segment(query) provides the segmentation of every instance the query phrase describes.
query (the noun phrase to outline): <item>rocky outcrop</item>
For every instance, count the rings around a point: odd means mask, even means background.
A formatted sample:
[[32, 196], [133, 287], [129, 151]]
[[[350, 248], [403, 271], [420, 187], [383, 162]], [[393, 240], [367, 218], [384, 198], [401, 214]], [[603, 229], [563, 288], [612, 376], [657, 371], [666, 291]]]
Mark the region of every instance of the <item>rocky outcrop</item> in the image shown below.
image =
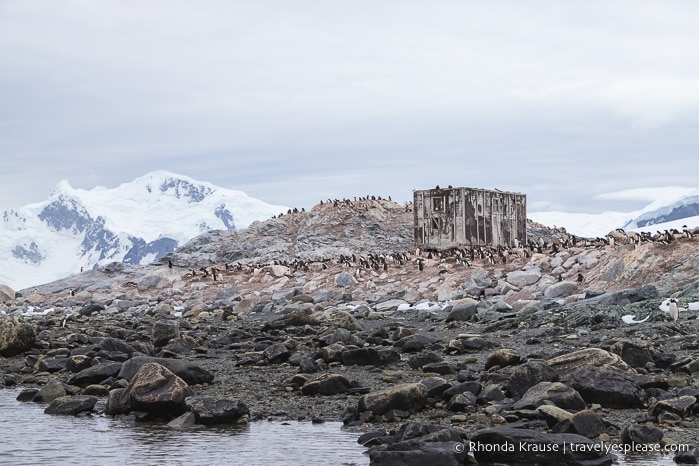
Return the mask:
[[196, 423], [207, 425], [230, 424], [234, 424], [247, 423], [250, 412], [246, 405], [238, 400], [224, 399], [220, 399], [208, 396], [190, 396], [185, 399], [185, 406], [188, 411], [194, 414]]
[[188, 385], [194, 385], [213, 382], [215, 376], [210, 372], [188, 361], [181, 359], [159, 358], [143, 356], [136, 356], [125, 362], [121, 367], [118, 373], [118, 377], [130, 381], [142, 366], [149, 363], [156, 363], [166, 368], [185, 381]]
[[191, 387], [182, 379], [162, 365], [149, 361], [141, 366], [131, 380], [127, 388], [114, 390], [110, 394], [106, 411], [110, 415], [123, 414], [132, 411], [143, 411], [161, 417], [173, 418], [185, 412], [185, 399], [193, 394]]
[[33, 326], [20, 318], [14, 317], [0, 316], [0, 356], [13, 356], [25, 352], [33, 347], [36, 339], [36, 332]]
[[61, 415], [76, 415], [85, 412], [91, 412], [99, 399], [95, 396], [83, 395], [76, 395], [74, 396], [64, 396], [54, 399], [48, 407], [44, 411], [45, 414]]
[[643, 406], [643, 399], [641, 390], [633, 376], [628, 373], [609, 366], [598, 367], [593, 366], [579, 368], [573, 372], [561, 378], [561, 381], [578, 391], [584, 400], [588, 403], [597, 403], [604, 407], [611, 408], [637, 408]]
[[423, 408], [427, 401], [427, 388], [423, 385], [419, 383], [413, 383], [409, 384], [403, 384], [387, 389], [374, 392], [364, 395], [358, 400], [358, 412], [370, 411], [375, 415], [381, 415], [386, 413], [391, 410], [413, 411], [417, 411]]

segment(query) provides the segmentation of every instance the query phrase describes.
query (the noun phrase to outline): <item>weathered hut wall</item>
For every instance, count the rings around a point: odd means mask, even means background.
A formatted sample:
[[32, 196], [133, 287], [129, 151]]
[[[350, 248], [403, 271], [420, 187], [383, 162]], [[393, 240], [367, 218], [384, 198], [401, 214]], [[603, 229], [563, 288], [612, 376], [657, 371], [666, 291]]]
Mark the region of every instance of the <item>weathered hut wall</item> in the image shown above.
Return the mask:
[[445, 248], [463, 246], [514, 246], [526, 243], [526, 194], [468, 188], [437, 188], [429, 190], [414, 190], [415, 244], [424, 248]]

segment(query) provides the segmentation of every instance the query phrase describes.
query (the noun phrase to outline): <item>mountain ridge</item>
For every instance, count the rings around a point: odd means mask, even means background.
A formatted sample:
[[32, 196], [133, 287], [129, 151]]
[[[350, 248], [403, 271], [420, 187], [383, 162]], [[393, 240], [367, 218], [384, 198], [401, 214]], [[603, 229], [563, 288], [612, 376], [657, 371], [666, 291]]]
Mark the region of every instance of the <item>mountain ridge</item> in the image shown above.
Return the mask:
[[115, 261], [133, 264], [146, 263], [158, 259], [195, 236], [213, 229], [234, 230], [245, 227], [254, 221], [267, 218], [288, 208], [269, 204], [250, 197], [241, 191], [230, 190], [160, 169], [113, 188], [98, 187], [88, 190], [73, 188], [67, 180], [60, 180], [46, 201], [4, 211], [0, 223], [0, 246], [6, 253], [1, 259], [5, 265], [0, 272], [0, 282], [16, 288], [23, 288], [51, 281], [78, 271]]

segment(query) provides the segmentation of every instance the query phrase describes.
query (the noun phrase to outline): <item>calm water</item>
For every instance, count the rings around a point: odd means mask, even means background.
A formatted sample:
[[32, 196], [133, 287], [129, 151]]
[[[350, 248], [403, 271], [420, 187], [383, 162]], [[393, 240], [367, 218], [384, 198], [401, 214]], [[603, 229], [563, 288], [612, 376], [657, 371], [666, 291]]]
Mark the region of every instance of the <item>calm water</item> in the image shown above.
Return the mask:
[[80, 417], [47, 415], [43, 413], [45, 405], [16, 402], [18, 390], [0, 390], [0, 464], [25, 465], [122, 465], [216, 465], [221, 464], [270, 465], [274, 464], [297, 465], [366, 465], [370, 463], [364, 448], [355, 441], [361, 433], [344, 430], [338, 421], [315, 425], [309, 422], [254, 422], [245, 427], [173, 429], [160, 425], [134, 423], [123, 419], [95, 416]]
[[[16, 402], [17, 390], [0, 390], [0, 465], [130, 465], [253, 465], [369, 465], [369, 457], [356, 440], [361, 433], [344, 429], [339, 421], [315, 425], [309, 422], [254, 422], [244, 427], [198, 427], [180, 430], [160, 425], [136, 423], [128, 420], [97, 415], [82, 417], [47, 415], [43, 413], [45, 405]], [[619, 458], [617, 465], [640, 465], [669, 466], [675, 464], [671, 455], [638, 456]]]

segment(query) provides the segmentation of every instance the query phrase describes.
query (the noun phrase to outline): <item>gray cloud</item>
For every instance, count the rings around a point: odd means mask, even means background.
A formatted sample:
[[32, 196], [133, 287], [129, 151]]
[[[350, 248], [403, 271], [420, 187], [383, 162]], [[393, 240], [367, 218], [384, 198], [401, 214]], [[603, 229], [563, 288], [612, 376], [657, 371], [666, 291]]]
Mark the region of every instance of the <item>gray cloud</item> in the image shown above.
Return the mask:
[[414, 189], [449, 184], [527, 192], [530, 210], [600, 211], [639, 208], [647, 201], [603, 194], [649, 186], [694, 186], [699, 162], [695, 155], [699, 102], [699, 49], [699, 7], [692, 2], [580, 2], [574, 4], [551, 1], [442, 2], [410, 1], [368, 2], [114, 1], [0, 1], [0, 145], [3, 157], [1, 209], [42, 200], [61, 178], [78, 187], [115, 186], [155, 169], [166, 169], [235, 189], [273, 203], [308, 207], [322, 198], [377, 194], [408, 201]]

